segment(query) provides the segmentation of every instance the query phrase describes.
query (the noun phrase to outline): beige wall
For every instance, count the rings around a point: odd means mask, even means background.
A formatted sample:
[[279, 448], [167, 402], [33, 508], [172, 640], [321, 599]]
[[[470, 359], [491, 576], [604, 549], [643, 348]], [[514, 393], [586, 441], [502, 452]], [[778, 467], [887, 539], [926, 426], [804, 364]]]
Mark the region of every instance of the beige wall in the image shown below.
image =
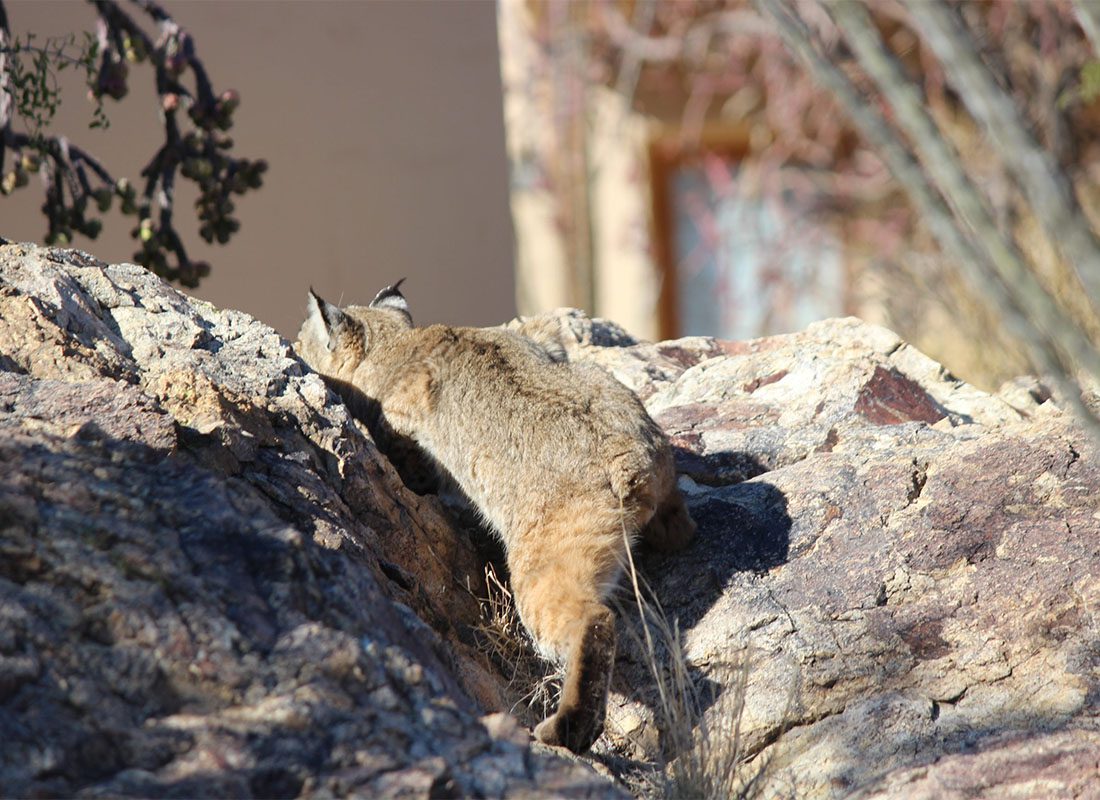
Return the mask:
[[[638, 338], [653, 339], [659, 334], [658, 307], [660, 280], [651, 242], [650, 203], [646, 150], [651, 133], [649, 120], [631, 111], [618, 93], [586, 80], [580, 97], [570, 94], [570, 66], [560, 54], [552, 58], [534, 32], [530, 5], [520, 0], [502, 0], [498, 11], [505, 93], [504, 102], [509, 151], [517, 175], [510, 198], [516, 235], [516, 268], [520, 314], [531, 314], [561, 306], [577, 306], [597, 315], [613, 319]], [[564, 162], [576, 163], [578, 156], [564, 126], [562, 109], [572, 108], [574, 103], [582, 106], [584, 162], [582, 169], [558, 169]], [[580, 190], [584, 198], [591, 276], [580, 258], [574, 258], [569, 239], [578, 240], [583, 234], [567, 229]]]
[[[180, 195], [178, 213], [192, 256], [209, 260], [215, 268], [195, 294], [222, 306], [243, 309], [290, 335], [295, 334], [310, 283], [331, 301], [366, 302], [384, 284], [407, 275], [405, 289], [418, 322], [495, 324], [515, 314], [515, 291], [495, 7], [489, 0], [445, 0], [441, 2], [240, 2], [166, 2], [167, 9], [192, 33], [217, 90], [236, 88], [243, 97], [233, 132], [239, 155], [266, 158], [270, 164], [263, 189], [237, 203], [243, 229], [227, 247], [207, 247], [190, 221], [190, 194]], [[149, 68], [133, 69], [130, 98], [107, 107], [113, 124], [107, 134], [87, 130], [88, 108], [80, 85], [67, 93], [57, 127], [102, 157], [112, 172], [134, 178], [153, 151], [158, 129]], [[68, 0], [6, 0], [12, 33], [33, 30], [40, 36], [87, 29], [94, 19], [87, 3]], [[17, 240], [38, 240], [46, 231], [35, 181], [12, 197], [0, 198], [0, 235]], [[110, 260], [129, 260], [135, 248], [127, 233], [135, 222], [112, 211], [97, 242], [78, 237], [74, 245]]]

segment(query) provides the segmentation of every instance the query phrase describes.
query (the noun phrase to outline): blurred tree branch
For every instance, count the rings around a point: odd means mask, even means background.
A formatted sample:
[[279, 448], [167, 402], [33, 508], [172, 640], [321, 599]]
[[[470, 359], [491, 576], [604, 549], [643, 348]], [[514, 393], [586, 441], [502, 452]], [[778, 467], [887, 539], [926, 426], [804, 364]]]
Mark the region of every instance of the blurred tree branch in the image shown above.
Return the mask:
[[940, 0], [922, 0], [907, 5], [912, 18], [944, 68], [948, 79], [974, 118], [979, 121], [1004, 162], [1015, 177], [1051, 241], [1056, 243], [1080, 279], [1095, 309], [1100, 300], [1100, 249], [1064, 175], [1059, 171], [1049, 153], [1038, 144], [1012, 100], [1001, 88], [977, 55], [976, 48], [957, 13]]
[[[1092, 133], [1100, 123], [1100, 4], [1089, 0], [1048, 0], [1044, 3], [877, 0], [857, 3], [828, 0], [709, 0], [692, 4], [666, 0], [600, 0], [571, 17], [572, 34], [585, 39], [590, 64], [585, 80], [616, 89], [638, 116], [661, 122], [660, 152], [701, 171], [726, 195], [797, 211], [781, 221], [790, 239], [827, 228], [843, 240], [853, 308], [877, 315], [917, 345], [987, 389], [1031, 369], [1058, 383], [1064, 401], [1084, 410], [1076, 378], [1100, 377], [1100, 246], [1092, 231], [1100, 215], [1100, 145]], [[698, 203], [682, 211], [712, 258], [726, 244]], [[528, 0], [540, 41], [552, 41], [546, 2]], [[693, 261], [670, 265], [677, 271], [701, 263], [692, 250]]]
[[[1055, 343], [1061, 344], [1083, 360], [1100, 377], [1100, 358], [1087, 338], [1063, 315], [1055, 302], [1036, 280], [1015, 248], [1000, 234], [951, 149], [926, 114], [920, 93], [906, 78], [860, 3], [846, 0], [828, 6], [860, 62], [891, 105], [899, 125], [905, 130], [921, 155], [924, 168], [912, 158], [903, 139], [890, 127], [877, 104], [868, 102], [841, 69], [818, 49], [809, 30], [778, 0], [755, 0], [757, 7], [775, 22], [784, 41], [806, 64], [810, 74], [831, 91], [910, 196], [926, 224], [974, 287], [994, 304], [1012, 330], [1028, 345], [1037, 366], [1058, 382], [1059, 387], [1093, 431], [1100, 435], [1100, 420], [1082, 403], [1081, 393]], [[961, 227], [943, 200], [945, 195], [970, 225]], [[927, 178], [931, 174], [940, 186], [938, 190]]]
[[1092, 0], [1074, 0], [1074, 9], [1077, 18], [1092, 45], [1095, 52], [1100, 54], [1100, 7]]
[[1060, 384], [1064, 394], [1094, 431], [1100, 435], [1100, 421], [1084, 404], [1074, 378], [1074, 367], [1083, 367], [1100, 380], [1100, 357], [1092, 343], [1037, 280], [1032, 270], [1013, 245], [1001, 233], [986, 209], [983, 199], [968, 178], [956, 155], [927, 114], [921, 95], [906, 77], [883, 42], [865, 7], [854, 0], [841, 0], [828, 8], [863, 68], [874, 81], [892, 108], [898, 122], [920, 155], [922, 164], [971, 233], [974, 242], [996, 271], [1015, 306], [1022, 310], [1033, 332], [1025, 341], [1035, 354], [1041, 367], [1056, 367], [1050, 375]]
[[[0, 192], [6, 195], [28, 184], [28, 174], [39, 173], [45, 196], [43, 211], [48, 220], [47, 244], [68, 244], [77, 232], [95, 240], [103, 225], [94, 212], [106, 212], [117, 197], [123, 213], [138, 217], [131, 234], [141, 245], [133, 258], [164, 278], [194, 287], [209, 271], [209, 265], [189, 257], [174, 220], [176, 176], [196, 182], [200, 193], [197, 205], [201, 236], [208, 242], [226, 243], [239, 228], [231, 195], [259, 188], [267, 164], [230, 155], [234, 142], [227, 134], [240, 99], [232, 89], [216, 95], [190, 35], [155, 1], [130, 0], [130, 4], [156, 26], [155, 39], [115, 0], [88, 0], [97, 14], [95, 35], [88, 33], [80, 44], [75, 36], [35, 44], [34, 33], [12, 38], [4, 5], [0, 0], [0, 174]], [[97, 159], [64, 136], [46, 133], [61, 98], [56, 73], [72, 66], [83, 71], [95, 106], [91, 127], [107, 127], [108, 121], [101, 108], [104, 96], [120, 101], [128, 92], [129, 67], [148, 61], [152, 65], [164, 140], [140, 173], [145, 182], [140, 193], [127, 178], [115, 179]], [[11, 153], [11, 169], [5, 167], [7, 153]]]

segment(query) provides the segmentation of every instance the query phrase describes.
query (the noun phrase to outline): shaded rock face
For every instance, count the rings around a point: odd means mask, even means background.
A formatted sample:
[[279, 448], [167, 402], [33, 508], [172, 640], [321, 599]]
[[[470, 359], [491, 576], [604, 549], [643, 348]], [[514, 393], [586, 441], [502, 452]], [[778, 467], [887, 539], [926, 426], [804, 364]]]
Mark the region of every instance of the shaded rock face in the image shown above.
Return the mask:
[[179, 294], [138, 266], [107, 266], [79, 252], [0, 245], [0, 732], [0, 783], [6, 796], [294, 796], [299, 794], [381, 796], [512, 796], [540, 789], [575, 796], [614, 796], [619, 792], [588, 769], [532, 747], [516, 725], [482, 715], [500, 705], [496, 685], [470, 646], [469, 625], [477, 620], [480, 564], [466, 534], [450, 523], [435, 499], [409, 493], [344, 408], [271, 329], [235, 311], [222, 311]]
[[[483, 561], [469, 534], [433, 496], [410, 492], [341, 403], [273, 331], [248, 317], [184, 297], [138, 267], [105, 265], [79, 252], [0, 246], [0, 779], [5, 795], [91, 795], [615, 796], [621, 791], [580, 762], [534, 746], [502, 709], [507, 682], [473, 646]], [[613, 325], [565, 311], [519, 324], [563, 358], [595, 360], [639, 393], [675, 444], [680, 480], [700, 533], [688, 551], [670, 556], [638, 553], [642, 575], [683, 637], [681, 657], [704, 712], [696, 732], [727, 732], [740, 695], [740, 755], [764, 796], [833, 797], [1087, 796], [1100, 790], [1096, 753], [1100, 745], [1100, 467], [1095, 446], [1039, 387], [1014, 386], [994, 397], [958, 381], [888, 331], [848, 319], [817, 323], [802, 333], [746, 342], [695, 339], [637, 344]], [[624, 590], [613, 706], [599, 751], [608, 764], [692, 755], [671, 746], [629, 592]]]

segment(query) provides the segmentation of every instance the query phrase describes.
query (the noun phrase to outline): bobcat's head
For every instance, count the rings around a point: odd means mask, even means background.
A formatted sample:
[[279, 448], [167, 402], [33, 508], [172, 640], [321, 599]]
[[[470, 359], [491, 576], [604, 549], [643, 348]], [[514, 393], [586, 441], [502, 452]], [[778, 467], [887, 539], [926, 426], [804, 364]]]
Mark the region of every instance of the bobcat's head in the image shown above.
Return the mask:
[[324, 300], [311, 289], [308, 297], [307, 316], [301, 327], [295, 349], [307, 364], [323, 376], [352, 383], [357, 370], [392, 339], [412, 328], [413, 324], [406, 300], [399, 290], [402, 280], [380, 291], [368, 306], [349, 306], [342, 309]]

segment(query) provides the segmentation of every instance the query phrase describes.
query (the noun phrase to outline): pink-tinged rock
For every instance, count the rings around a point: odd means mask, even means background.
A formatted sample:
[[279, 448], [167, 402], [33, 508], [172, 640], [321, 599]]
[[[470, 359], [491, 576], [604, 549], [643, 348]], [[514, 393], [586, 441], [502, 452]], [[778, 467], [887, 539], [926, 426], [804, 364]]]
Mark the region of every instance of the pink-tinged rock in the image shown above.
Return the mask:
[[501, 707], [500, 692], [469, 630], [481, 620], [482, 562], [467, 533], [448, 517], [438, 499], [410, 493], [345, 408], [273, 330], [239, 312], [220, 310], [179, 293], [139, 266], [105, 264], [78, 252], [0, 244], [0, 785], [7, 796], [193, 797], [393, 796], [532, 796], [544, 786], [564, 786], [572, 796], [621, 797], [608, 779], [513, 736], [493, 737], [479, 719]]
[[935, 402], [919, 385], [896, 370], [876, 366], [873, 374], [858, 394], [854, 408], [855, 412], [874, 424], [889, 425], [912, 421], [932, 424], [946, 417], [946, 413]]
[[[1098, 764], [1083, 755], [1095, 748], [1100, 704], [1100, 461], [1095, 443], [1046, 397], [1012, 405], [960, 381], [887, 331], [849, 319], [825, 321], [799, 333], [732, 345], [642, 392], [655, 418], [670, 433], [699, 533], [691, 549], [671, 556], [642, 556], [646, 581], [683, 637], [687, 671], [705, 702], [707, 731], [731, 731], [729, 716], [739, 706], [745, 777], [763, 769], [762, 796], [835, 797], [1100, 796]], [[614, 708], [630, 731], [610, 725], [609, 739], [624, 753], [656, 755], [661, 707], [641, 638], [624, 633]], [[597, 359], [615, 370], [621, 353], [607, 347]], [[747, 688], [741, 695], [739, 662], [749, 662]]]

